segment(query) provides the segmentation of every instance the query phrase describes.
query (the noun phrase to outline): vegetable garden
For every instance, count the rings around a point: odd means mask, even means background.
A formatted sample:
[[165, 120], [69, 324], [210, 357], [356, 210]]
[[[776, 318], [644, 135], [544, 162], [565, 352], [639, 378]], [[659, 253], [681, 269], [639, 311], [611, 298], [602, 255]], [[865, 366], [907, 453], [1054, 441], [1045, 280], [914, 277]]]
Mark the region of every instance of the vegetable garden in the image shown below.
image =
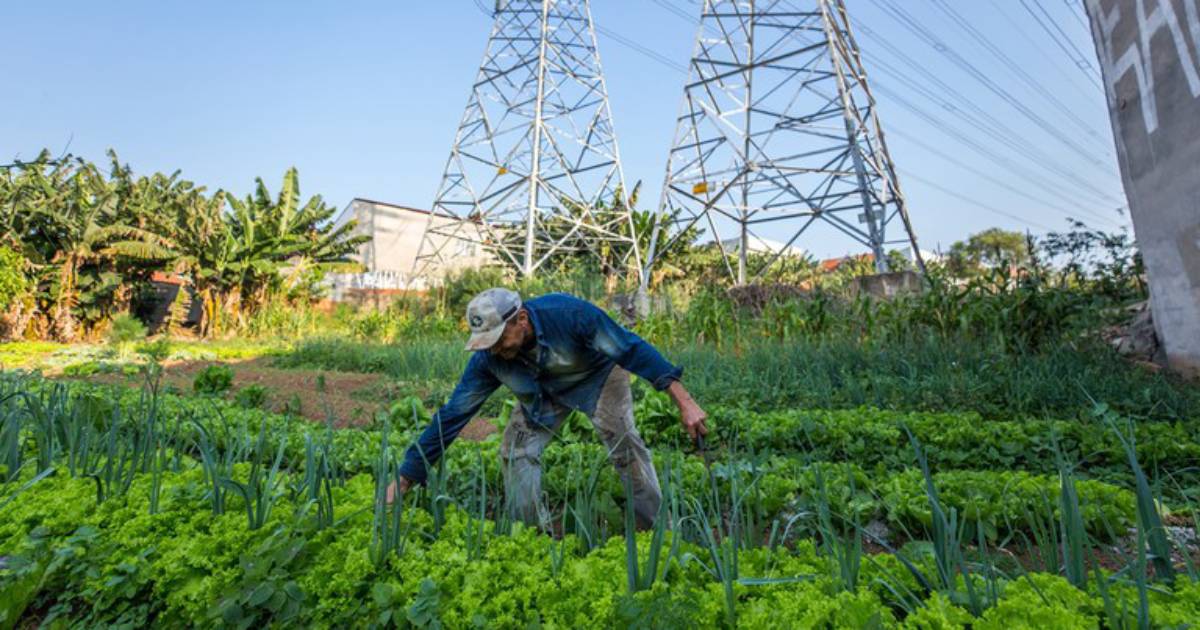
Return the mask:
[[[702, 249], [677, 253], [676, 271], [655, 288], [671, 302], [634, 326], [679, 365], [714, 429], [704, 450], [686, 440], [670, 400], [641, 383], [634, 387], [636, 424], [654, 455], [665, 499], [653, 529], [637, 532], [623, 489], [586, 417], [568, 416], [543, 457], [544, 491], [554, 522], [547, 533], [506, 520], [496, 431], [454, 443], [424, 486], [389, 504], [384, 497], [404, 452], [449, 393], [463, 364], [461, 306], [477, 289], [514, 282], [493, 270], [466, 273], [423, 297], [407, 297], [382, 310], [316, 309], [311, 295], [289, 292], [284, 261], [299, 255], [312, 268], [343, 263], [344, 240], [328, 251], [304, 253], [295, 235], [277, 233], [253, 273], [191, 271], [214, 282], [211, 304], [247, 304], [223, 325], [209, 319], [203, 343], [158, 330], [155, 340], [103, 309], [86, 312], [83, 282], [65, 289], [61, 280], [125, 269], [139, 251], [138, 266], [207, 264], [173, 245], [168, 231], [113, 229], [107, 253], [69, 259], [41, 250], [8, 265], [31, 274], [10, 301], [34, 309], [25, 339], [0, 348], [7, 370], [0, 374], [0, 627], [394, 627], [1183, 628], [1199, 621], [1200, 389], [1168, 374], [1133, 363], [1106, 345], [1101, 331], [1122, 322], [1127, 304], [1145, 298], [1137, 255], [1123, 238], [1075, 228], [1036, 243], [1018, 238], [1005, 251], [983, 239], [961, 244], [923, 292], [882, 301], [853, 293], [854, 262], [831, 274], [800, 264], [769, 286], [728, 289], [717, 281], [722, 261]], [[268, 386], [240, 381], [236, 369], [246, 359], [313, 374], [320, 401], [330, 373], [371, 373], [388, 384], [366, 394], [376, 410], [353, 424], [327, 406], [320, 423]], [[563, 288], [602, 303], [616, 280], [595, 269], [563, 269], [546, 279], [517, 283], [524, 296]], [[294, 173], [277, 202], [263, 191], [221, 231], [295, 211]], [[108, 345], [70, 346], [28, 340], [75, 321]], [[201, 357], [210, 362], [185, 389], [168, 383], [174, 365]], [[481, 414], [496, 430], [505, 427], [513, 401], [497, 393]], [[10, 188], [30, 194], [33, 179], [57, 171], [44, 163]], [[166, 181], [130, 179], [129, 185], [155, 191]], [[304, 225], [328, 212], [318, 199]], [[197, 204], [225, 202], [189, 191]]]

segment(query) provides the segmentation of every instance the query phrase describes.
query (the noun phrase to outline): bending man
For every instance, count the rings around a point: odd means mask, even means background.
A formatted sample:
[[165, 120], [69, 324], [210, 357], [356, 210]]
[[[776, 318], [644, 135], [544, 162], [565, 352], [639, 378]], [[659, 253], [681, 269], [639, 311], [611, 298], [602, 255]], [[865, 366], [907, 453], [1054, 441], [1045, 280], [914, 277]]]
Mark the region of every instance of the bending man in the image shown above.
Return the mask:
[[[503, 383], [519, 400], [503, 433], [500, 450], [510, 517], [546, 529], [550, 519], [541, 498], [541, 453], [564, 418], [574, 409], [587, 414], [599, 434], [620, 477], [632, 487], [634, 508], [639, 526], [648, 528], [657, 515], [662, 496], [649, 451], [640, 437], [634, 423], [629, 373], [637, 374], [660, 391], [666, 390], [679, 409], [682, 424], [692, 439], [707, 433], [706, 415], [680, 383], [681, 370], [665, 360], [653, 346], [612, 320], [604, 311], [586, 301], [564, 294], [549, 294], [523, 303], [516, 292], [496, 287], [478, 294], [468, 305], [467, 318], [471, 333], [465, 349], [474, 352], [448, 402], [435, 415], [416, 443], [408, 449], [398, 482], [401, 493], [427, 479], [427, 463], [432, 466], [494, 391]], [[389, 488], [389, 501], [395, 489]]]

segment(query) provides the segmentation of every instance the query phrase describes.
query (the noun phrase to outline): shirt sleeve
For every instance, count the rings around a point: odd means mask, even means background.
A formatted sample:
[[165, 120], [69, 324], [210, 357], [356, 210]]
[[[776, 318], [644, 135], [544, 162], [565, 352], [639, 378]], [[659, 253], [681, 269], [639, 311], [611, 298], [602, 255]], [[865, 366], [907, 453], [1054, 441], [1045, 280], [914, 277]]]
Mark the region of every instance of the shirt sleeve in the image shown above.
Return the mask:
[[500, 382], [486, 366], [487, 357], [481, 352], [476, 352], [471, 358], [448, 402], [436, 412], [416, 443], [408, 448], [400, 471], [403, 476], [417, 483], [424, 483], [427, 477], [427, 466], [431, 466], [441, 457], [445, 450], [477, 412], [490, 395], [499, 387]]
[[607, 356], [623, 368], [646, 380], [657, 390], [661, 391], [667, 388], [672, 382], [681, 378], [682, 369], [668, 362], [655, 347], [633, 332], [616, 323], [609, 315], [595, 305], [585, 302], [584, 311], [577, 321], [577, 332], [590, 347]]

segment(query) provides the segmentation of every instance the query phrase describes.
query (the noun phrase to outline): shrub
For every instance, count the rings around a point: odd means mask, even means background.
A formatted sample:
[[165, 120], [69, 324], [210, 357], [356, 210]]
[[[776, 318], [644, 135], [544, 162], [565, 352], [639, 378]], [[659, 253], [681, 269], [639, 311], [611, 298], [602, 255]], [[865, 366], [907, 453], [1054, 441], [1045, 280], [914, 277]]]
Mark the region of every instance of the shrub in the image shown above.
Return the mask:
[[147, 334], [147, 328], [140, 320], [129, 314], [123, 313], [113, 318], [108, 334], [108, 342], [116, 349], [119, 356], [123, 359], [127, 358], [133, 343], [143, 340]]
[[233, 376], [232, 369], [224, 365], [211, 365], [206, 367], [197, 374], [193, 382], [193, 390], [197, 393], [215, 395], [225, 392], [232, 386]]
[[234, 396], [235, 403], [244, 408], [251, 409], [257, 409], [262, 408], [266, 400], [268, 389], [262, 385], [252, 384], [239, 389]]
[[281, 411], [282, 414], [287, 415], [301, 415], [303, 410], [302, 402], [298, 394], [293, 393], [291, 397], [286, 401]]

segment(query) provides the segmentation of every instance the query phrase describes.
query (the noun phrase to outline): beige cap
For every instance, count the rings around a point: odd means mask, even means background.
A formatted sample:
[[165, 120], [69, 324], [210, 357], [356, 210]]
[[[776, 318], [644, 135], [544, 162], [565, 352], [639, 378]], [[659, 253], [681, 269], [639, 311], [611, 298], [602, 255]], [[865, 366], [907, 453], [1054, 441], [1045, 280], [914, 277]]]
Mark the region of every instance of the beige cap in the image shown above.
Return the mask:
[[465, 349], [469, 351], [485, 350], [494, 345], [502, 335], [506, 324], [521, 308], [521, 298], [516, 292], [503, 288], [490, 288], [476, 295], [469, 303], [467, 309], [467, 320], [471, 333]]

